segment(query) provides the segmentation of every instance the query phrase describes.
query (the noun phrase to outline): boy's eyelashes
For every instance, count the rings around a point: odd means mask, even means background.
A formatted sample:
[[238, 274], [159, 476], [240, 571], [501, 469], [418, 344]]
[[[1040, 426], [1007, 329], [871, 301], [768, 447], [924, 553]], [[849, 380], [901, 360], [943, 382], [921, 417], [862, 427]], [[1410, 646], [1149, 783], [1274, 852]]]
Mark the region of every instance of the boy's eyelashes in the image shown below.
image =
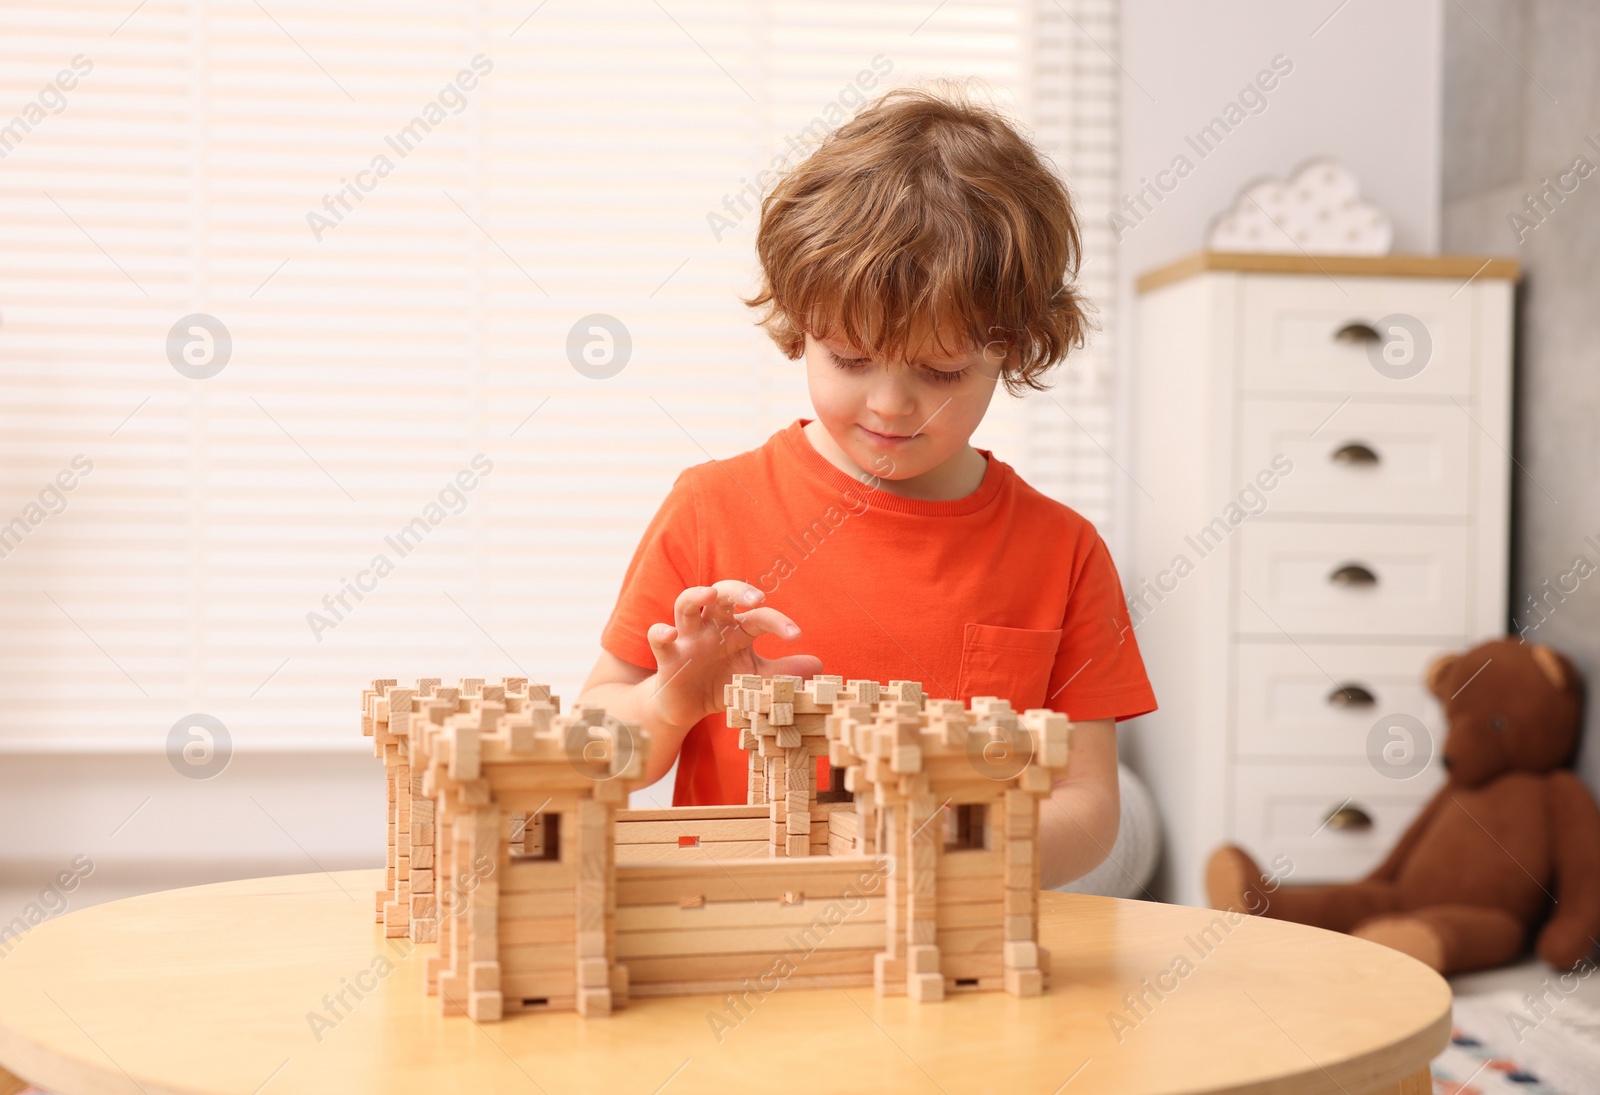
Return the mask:
[[[970, 371], [972, 367], [968, 366], [957, 370], [946, 371], [923, 367], [921, 371], [926, 378], [937, 383], [957, 383]], [[826, 351], [835, 366], [848, 373], [855, 373], [866, 367], [871, 363], [869, 358], [844, 358], [830, 350]]]

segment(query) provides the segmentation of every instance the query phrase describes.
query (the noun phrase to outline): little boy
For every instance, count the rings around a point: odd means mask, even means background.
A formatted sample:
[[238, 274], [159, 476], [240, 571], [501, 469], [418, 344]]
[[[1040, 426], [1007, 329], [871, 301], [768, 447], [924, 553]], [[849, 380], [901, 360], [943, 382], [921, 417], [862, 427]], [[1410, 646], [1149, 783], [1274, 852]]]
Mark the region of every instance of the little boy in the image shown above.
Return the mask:
[[799, 418], [755, 450], [681, 472], [636, 550], [601, 638], [602, 654], [579, 697], [646, 726], [653, 739], [647, 776], [656, 780], [678, 759], [675, 805], [744, 803], [747, 759], [724, 720], [722, 687], [737, 673], [916, 680], [931, 698], [1004, 697], [1016, 711], [1045, 706], [1076, 722], [1069, 763], [1041, 812], [1041, 883], [1054, 888], [1084, 874], [1105, 859], [1117, 835], [1119, 812], [1115, 722], [1156, 709], [1113, 562], [1089, 520], [1029, 487], [1010, 466], [968, 443], [1001, 380], [1009, 393], [1046, 387], [1038, 379], [1083, 339], [1084, 318], [1074, 287], [1081, 243], [1067, 190], [1026, 141], [995, 111], [916, 88], [891, 89], [832, 134], [765, 197], [757, 243], [764, 285], [746, 305], [768, 309], [762, 325], [788, 358], [804, 356], [815, 419]]

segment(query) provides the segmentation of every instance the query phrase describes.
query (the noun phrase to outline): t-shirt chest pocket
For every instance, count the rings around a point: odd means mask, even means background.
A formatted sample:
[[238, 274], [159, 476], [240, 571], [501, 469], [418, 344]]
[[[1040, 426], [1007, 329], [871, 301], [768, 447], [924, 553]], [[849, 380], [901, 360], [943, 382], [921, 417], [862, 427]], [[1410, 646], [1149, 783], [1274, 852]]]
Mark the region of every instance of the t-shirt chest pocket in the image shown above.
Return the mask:
[[957, 696], [965, 703], [977, 696], [995, 696], [1009, 700], [1015, 712], [1045, 707], [1050, 675], [1055, 663], [1063, 633], [1062, 629], [1040, 630], [968, 622], [965, 626]]

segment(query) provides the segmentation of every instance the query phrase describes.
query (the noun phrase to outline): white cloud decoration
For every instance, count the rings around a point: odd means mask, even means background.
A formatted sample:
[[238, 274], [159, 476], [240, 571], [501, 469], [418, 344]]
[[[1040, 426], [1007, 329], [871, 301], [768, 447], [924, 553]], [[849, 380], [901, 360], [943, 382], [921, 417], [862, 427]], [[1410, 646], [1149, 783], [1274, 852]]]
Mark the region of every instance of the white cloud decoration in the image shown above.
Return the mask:
[[1359, 181], [1349, 169], [1332, 159], [1318, 158], [1303, 163], [1287, 181], [1269, 178], [1246, 184], [1230, 208], [1215, 217], [1207, 230], [1206, 246], [1210, 251], [1283, 252], [1334, 255], [1385, 255], [1391, 250], [1393, 231], [1389, 218], [1379, 208], [1361, 199]]

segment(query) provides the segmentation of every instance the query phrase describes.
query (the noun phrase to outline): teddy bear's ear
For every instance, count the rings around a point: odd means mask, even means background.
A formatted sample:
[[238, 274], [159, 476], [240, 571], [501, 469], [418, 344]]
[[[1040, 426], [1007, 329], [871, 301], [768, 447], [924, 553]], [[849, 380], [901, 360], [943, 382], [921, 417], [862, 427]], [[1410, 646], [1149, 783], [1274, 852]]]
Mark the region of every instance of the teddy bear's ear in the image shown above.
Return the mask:
[[1436, 696], [1442, 697], [1440, 686], [1445, 674], [1459, 661], [1460, 655], [1454, 654], [1440, 655], [1430, 666], [1425, 677], [1425, 683], [1428, 690]]
[[1535, 644], [1530, 649], [1533, 660], [1556, 689], [1565, 690], [1572, 684], [1569, 667], [1561, 656], [1548, 645]]

